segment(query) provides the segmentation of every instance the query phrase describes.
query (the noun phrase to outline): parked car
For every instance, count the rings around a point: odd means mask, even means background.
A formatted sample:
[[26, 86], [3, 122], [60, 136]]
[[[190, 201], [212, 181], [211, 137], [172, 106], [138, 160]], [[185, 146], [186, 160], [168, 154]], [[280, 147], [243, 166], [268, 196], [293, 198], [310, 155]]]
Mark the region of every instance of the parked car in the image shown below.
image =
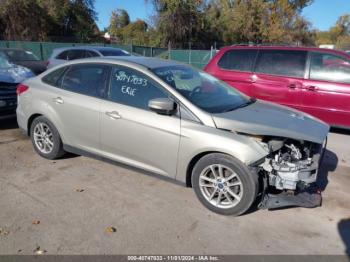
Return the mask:
[[47, 62], [47, 68], [51, 68], [55, 66], [69, 61], [78, 59], [95, 57], [114, 56], [130, 56], [130, 53], [124, 50], [117, 48], [106, 47], [94, 46], [80, 46], [78, 47], [70, 47], [58, 48], [53, 50], [52, 54]]
[[20, 128], [31, 137], [34, 148], [38, 154], [47, 159], [55, 159], [61, 157], [66, 151], [86, 155], [94, 155], [126, 164], [179, 181], [193, 187], [198, 198], [206, 207], [215, 212], [227, 215], [238, 215], [247, 211], [257, 196], [261, 185], [265, 193], [270, 186], [283, 191], [288, 190], [288, 195], [280, 194], [281, 199], [265, 196], [263, 206], [271, 208], [287, 205], [316, 206], [320, 204], [320, 194], [302, 191], [316, 180], [323, 147], [329, 128], [327, 124], [308, 115], [285, 107], [249, 98], [221, 81], [206, 73], [174, 61], [131, 56], [117, 58], [98, 58], [77, 60], [49, 70], [41, 75], [25, 81], [18, 88], [18, 99], [17, 118]]
[[9, 48], [0, 48], [0, 53], [4, 54], [10, 62], [11, 63], [25, 67], [31, 70], [34, 74], [38, 75], [46, 70], [46, 62], [41, 60], [35, 55], [31, 52], [23, 49]]
[[19, 83], [28, 78], [35, 75], [27, 68], [10, 63], [5, 55], [0, 52], [0, 120], [7, 118], [16, 117], [17, 98], [16, 91], [16, 87]]
[[232, 46], [221, 49], [215, 57], [206, 66], [205, 71], [222, 80], [246, 94], [250, 96], [292, 107], [310, 114], [334, 126], [350, 128], [350, 57], [345, 52], [327, 49], [294, 47], [264, 46]]

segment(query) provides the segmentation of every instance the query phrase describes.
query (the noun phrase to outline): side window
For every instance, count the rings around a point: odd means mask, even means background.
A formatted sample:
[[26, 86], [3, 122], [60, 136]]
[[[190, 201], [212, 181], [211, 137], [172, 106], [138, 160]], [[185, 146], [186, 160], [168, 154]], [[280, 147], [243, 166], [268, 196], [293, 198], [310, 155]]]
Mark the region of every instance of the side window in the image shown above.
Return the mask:
[[276, 50], [260, 50], [255, 68], [255, 72], [260, 73], [275, 75], [295, 77], [302, 78], [304, 77], [307, 52], [305, 51], [298, 51]]
[[97, 97], [103, 97], [107, 79], [109, 67], [110, 66], [98, 64], [81, 64], [79, 65], [74, 65], [69, 68], [64, 75], [61, 81], [61, 87], [66, 90], [78, 93], [85, 95]]
[[101, 56], [97, 53], [93, 51], [87, 50], [85, 52], [85, 57], [89, 58], [90, 57], [98, 57]]
[[131, 69], [123, 67], [114, 67], [112, 71], [109, 94], [109, 100], [122, 104], [130, 106], [148, 110], [148, 104], [149, 100], [156, 98], [162, 98], [169, 97], [165, 90], [161, 90], [160, 87], [149, 78], [141, 73]]
[[335, 82], [350, 83], [350, 62], [343, 58], [335, 55], [323, 53], [311, 53], [310, 60], [310, 79], [316, 80], [333, 81]]
[[84, 58], [85, 54], [85, 51], [83, 50], [70, 50], [68, 53], [68, 60], [73, 60], [77, 59]]
[[221, 58], [218, 63], [219, 67], [223, 69], [234, 70], [239, 71], [248, 72], [252, 71], [255, 59], [257, 54], [257, 50], [253, 50], [249, 49], [246, 50], [242, 49], [240, 50], [230, 50], [225, 53]]
[[68, 52], [70, 51], [64, 51], [62, 52], [56, 56], [56, 59], [65, 60], [69, 59], [68, 58]]
[[68, 67], [62, 67], [48, 74], [42, 78], [42, 81], [47, 84], [52, 86], [59, 87], [59, 86], [58, 82], [60, 78], [63, 74], [67, 68]]

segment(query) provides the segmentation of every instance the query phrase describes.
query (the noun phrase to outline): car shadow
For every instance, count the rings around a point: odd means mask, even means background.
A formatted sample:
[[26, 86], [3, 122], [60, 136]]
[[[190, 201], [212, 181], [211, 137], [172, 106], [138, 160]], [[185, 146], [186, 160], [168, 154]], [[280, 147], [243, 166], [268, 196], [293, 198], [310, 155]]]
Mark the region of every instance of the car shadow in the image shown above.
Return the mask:
[[326, 150], [324, 154], [323, 160], [319, 169], [316, 183], [318, 187], [321, 191], [325, 190], [328, 184], [328, 176], [329, 172], [331, 172], [335, 171], [338, 165], [338, 159], [337, 155], [333, 152], [327, 149]]
[[17, 129], [18, 127], [17, 121], [16, 118], [8, 118], [10, 119], [6, 119], [0, 120], [0, 130], [13, 129]]
[[330, 130], [330, 132], [335, 133], [346, 135], [350, 135], [350, 129], [345, 129], [332, 127]]
[[338, 230], [342, 240], [343, 241], [346, 248], [345, 253], [348, 255], [350, 255], [350, 219], [342, 219], [338, 224]]

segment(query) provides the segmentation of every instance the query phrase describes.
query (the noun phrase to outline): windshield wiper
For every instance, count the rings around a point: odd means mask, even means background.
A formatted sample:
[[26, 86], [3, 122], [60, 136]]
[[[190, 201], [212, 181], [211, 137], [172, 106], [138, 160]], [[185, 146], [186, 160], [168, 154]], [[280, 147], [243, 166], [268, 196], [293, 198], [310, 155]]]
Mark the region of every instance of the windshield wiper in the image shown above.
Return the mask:
[[258, 100], [255, 98], [250, 98], [248, 101], [239, 105], [228, 109], [224, 111], [223, 112], [223, 113], [233, 111], [237, 109], [245, 107], [256, 102]]

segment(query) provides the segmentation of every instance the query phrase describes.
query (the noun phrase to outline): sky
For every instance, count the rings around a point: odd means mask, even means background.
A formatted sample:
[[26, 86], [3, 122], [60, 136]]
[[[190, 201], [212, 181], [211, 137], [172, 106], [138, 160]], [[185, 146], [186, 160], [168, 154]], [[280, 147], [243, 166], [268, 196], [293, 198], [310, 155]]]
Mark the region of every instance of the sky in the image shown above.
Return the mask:
[[[305, 8], [302, 13], [313, 25], [314, 29], [327, 30], [334, 25], [338, 17], [346, 13], [350, 13], [350, 0], [314, 0], [313, 4]], [[150, 0], [149, 1], [141, 0], [95, 0], [95, 5], [98, 16], [98, 27], [102, 30], [109, 25], [109, 19], [112, 11], [118, 8], [124, 9], [128, 11], [131, 21], [134, 21], [139, 18], [147, 21], [148, 17], [153, 13], [153, 7]]]

